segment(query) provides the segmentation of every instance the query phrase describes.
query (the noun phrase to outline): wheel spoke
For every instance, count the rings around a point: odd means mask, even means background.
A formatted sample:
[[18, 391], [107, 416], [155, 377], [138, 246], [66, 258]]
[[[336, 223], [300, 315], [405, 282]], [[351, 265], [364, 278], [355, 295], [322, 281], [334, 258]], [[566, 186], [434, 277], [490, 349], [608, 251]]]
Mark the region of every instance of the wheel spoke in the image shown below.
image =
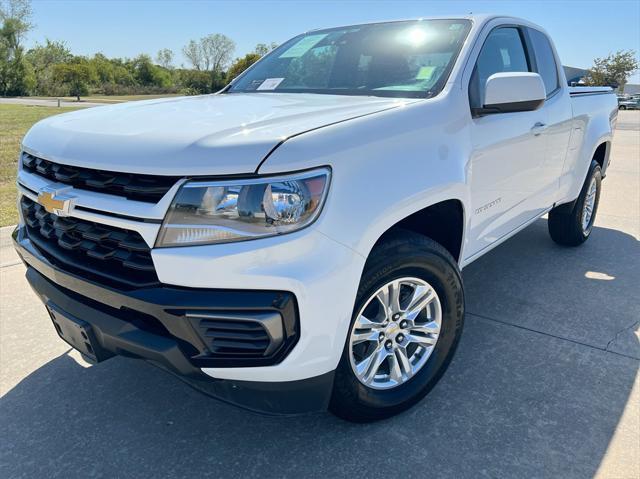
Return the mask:
[[389, 316], [400, 310], [399, 301], [400, 283], [397, 281], [392, 281], [385, 286], [377, 295], [377, 298], [384, 308], [388, 316]]
[[354, 326], [355, 329], [378, 329], [382, 327], [382, 324], [374, 321], [372, 321], [361, 314], [356, 320]]
[[433, 338], [428, 336], [424, 336], [416, 334], [408, 334], [406, 337], [409, 343], [414, 343], [419, 344], [425, 346], [431, 346], [435, 345], [437, 341], [437, 337]]
[[413, 321], [425, 307], [429, 305], [436, 297], [435, 291], [431, 288], [421, 286], [417, 286], [406, 311], [406, 318], [411, 321]]
[[354, 345], [359, 344], [363, 342], [368, 342], [377, 341], [380, 333], [373, 330], [369, 330], [364, 332], [355, 332], [352, 336], [352, 344]]
[[368, 370], [372, 363], [374, 357], [377, 353], [380, 347], [377, 347], [374, 351], [355, 365], [356, 372], [359, 377], [363, 377]]
[[426, 323], [415, 324], [409, 328], [412, 333], [433, 334], [438, 334], [440, 331], [440, 325], [435, 321], [431, 321]]
[[388, 352], [384, 346], [381, 343], [370, 355], [356, 366], [359, 375], [364, 379], [366, 383], [371, 383], [379, 369], [380, 366], [384, 360], [388, 356]]
[[413, 373], [411, 364], [405, 347], [399, 347], [395, 352], [395, 356], [399, 363], [404, 375], [407, 379], [412, 376]]
[[396, 354], [394, 353], [389, 356], [390, 378], [397, 383], [401, 383], [403, 380], [403, 375], [401, 367]]

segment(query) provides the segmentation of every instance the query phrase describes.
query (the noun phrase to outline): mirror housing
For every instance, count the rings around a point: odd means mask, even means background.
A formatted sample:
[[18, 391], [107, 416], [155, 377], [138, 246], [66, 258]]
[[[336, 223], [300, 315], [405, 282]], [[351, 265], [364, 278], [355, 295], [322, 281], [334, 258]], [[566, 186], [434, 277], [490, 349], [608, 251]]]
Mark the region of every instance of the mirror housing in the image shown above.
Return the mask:
[[492, 74], [486, 81], [483, 107], [474, 111], [478, 115], [513, 112], [532, 111], [541, 107], [546, 99], [546, 90], [540, 74], [528, 72], [505, 72]]

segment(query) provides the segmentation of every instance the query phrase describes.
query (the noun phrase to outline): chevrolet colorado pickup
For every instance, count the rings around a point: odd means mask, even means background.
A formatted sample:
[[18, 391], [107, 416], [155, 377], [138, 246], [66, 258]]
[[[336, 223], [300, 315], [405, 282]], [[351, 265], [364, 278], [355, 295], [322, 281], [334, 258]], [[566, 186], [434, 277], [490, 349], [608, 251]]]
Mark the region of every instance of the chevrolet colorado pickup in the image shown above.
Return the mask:
[[82, 110], [37, 122], [24, 138], [18, 174], [20, 220], [13, 242], [27, 267], [27, 280], [44, 303], [60, 337], [96, 363], [117, 355], [149, 360], [222, 400], [267, 414], [292, 414], [327, 409], [351, 421], [368, 421], [389, 417], [415, 404], [431, 390], [451, 361], [463, 328], [465, 303], [461, 269], [546, 213], [551, 238], [560, 245], [577, 246], [591, 235], [618, 110], [615, 97], [608, 88], [569, 88], [551, 40], [542, 28], [517, 18], [474, 15], [357, 25], [308, 32], [284, 43], [214, 95], [144, 101]]

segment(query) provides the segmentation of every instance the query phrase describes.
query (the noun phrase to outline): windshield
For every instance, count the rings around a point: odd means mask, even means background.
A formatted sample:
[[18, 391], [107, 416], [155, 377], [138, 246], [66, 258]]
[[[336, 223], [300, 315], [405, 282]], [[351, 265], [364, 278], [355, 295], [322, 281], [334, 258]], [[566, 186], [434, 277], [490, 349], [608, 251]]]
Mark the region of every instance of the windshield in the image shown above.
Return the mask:
[[364, 25], [315, 31], [293, 38], [279, 47], [234, 82], [226, 92], [284, 93], [312, 93], [422, 98], [434, 96], [442, 89], [470, 28], [469, 20], [426, 20]]

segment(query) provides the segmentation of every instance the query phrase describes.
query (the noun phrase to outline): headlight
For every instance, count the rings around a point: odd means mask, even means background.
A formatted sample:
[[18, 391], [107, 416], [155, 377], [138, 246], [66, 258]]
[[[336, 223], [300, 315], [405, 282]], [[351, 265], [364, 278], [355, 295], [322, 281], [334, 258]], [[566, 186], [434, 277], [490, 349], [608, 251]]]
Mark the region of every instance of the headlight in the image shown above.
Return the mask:
[[222, 181], [193, 181], [185, 183], [179, 190], [170, 207], [155, 246], [162, 247], [220, 243], [245, 240], [283, 234], [298, 230], [312, 223], [319, 214], [326, 196], [331, 172], [327, 167], [303, 173], [277, 177]]

